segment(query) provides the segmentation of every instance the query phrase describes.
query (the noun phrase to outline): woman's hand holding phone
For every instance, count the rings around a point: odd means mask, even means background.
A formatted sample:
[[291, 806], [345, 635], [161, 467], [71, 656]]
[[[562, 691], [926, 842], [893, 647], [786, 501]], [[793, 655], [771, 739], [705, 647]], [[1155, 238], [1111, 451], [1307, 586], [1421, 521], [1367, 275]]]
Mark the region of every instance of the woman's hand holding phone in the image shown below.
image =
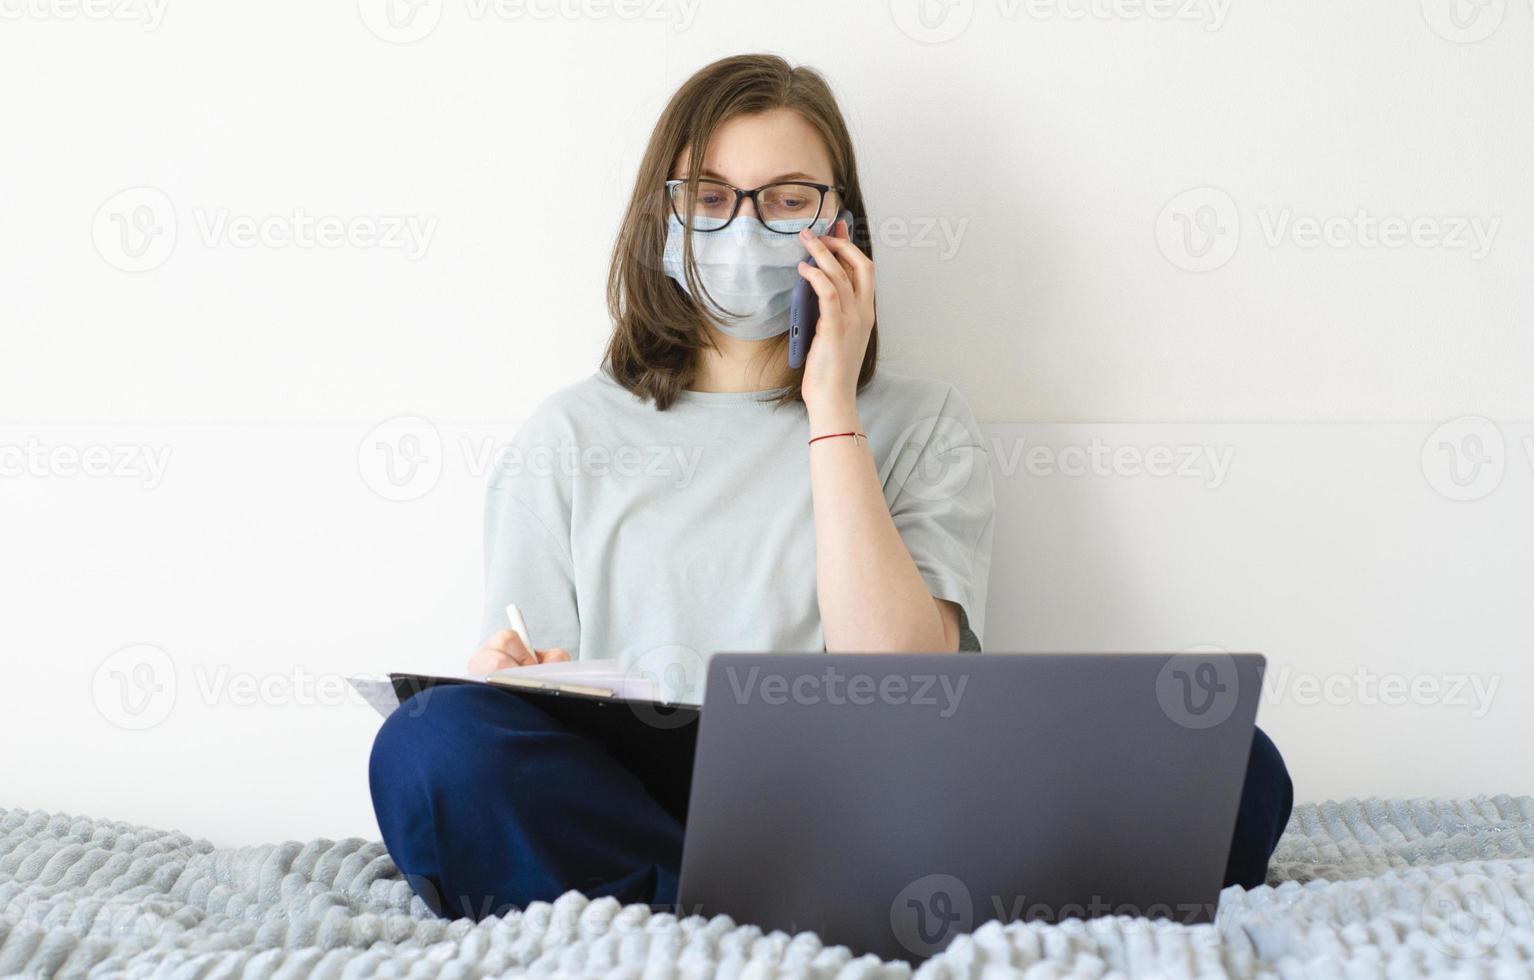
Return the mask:
[[468, 660], [467, 674], [486, 674], [512, 667], [571, 660], [569, 652], [562, 648], [550, 648], [542, 650], [533, 650], [526, 645], [513, 629], [503, 629], [486, 638], [479, 649]]
[[817, 237], [807, 228], [799, 236], [815, 261], [814, 267], [803, 261], [797, 269], [815, 291], [819, 304], [819, 317], [806, 359], [801, 386], [802, 397], [812, 418], [818, 416], [835, 425], [840, 418], [855, 418], [857, 382], [875, 319], [874, 298], [874, 272], [872, 260], [851, 242], [845, 222], [838, 221], [829, 236]]

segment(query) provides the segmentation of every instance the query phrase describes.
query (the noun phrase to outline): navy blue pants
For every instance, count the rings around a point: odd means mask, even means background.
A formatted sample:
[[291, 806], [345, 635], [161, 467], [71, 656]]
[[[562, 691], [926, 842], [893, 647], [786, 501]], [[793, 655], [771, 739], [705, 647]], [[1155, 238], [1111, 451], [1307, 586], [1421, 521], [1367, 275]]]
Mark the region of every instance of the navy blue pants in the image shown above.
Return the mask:
[[[383, 723], [369, 761], [374, 809], [389, 853], [414, 890], [441, 916], [479, 919], [555, 898], [569, 890], [660, 906], [675, 906], [693, 754], [692, 737], [679, 731], [660, 732], [652, 745], [612, 744], [569, 728], [527, 701], [481, 685], [436, 687], [406, 702]], [[1290, 815], [1293, 788], [1284, 763], [1272, 741], [1260, 729], [1255, 733], [1224, 882], [1250, 888], [1263, 883], [1269, 858]]]

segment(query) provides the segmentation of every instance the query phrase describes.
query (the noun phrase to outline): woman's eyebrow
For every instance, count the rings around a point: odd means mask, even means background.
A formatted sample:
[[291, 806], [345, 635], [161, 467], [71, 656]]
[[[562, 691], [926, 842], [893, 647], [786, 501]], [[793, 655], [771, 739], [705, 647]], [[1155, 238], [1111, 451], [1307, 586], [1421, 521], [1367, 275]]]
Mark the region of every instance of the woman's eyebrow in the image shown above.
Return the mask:
[[[817, 178], [800, 170], [779, 175], [764, 183], [768, 184], [786, 181], [803, 181], [816, 182]], [[727, 183], [731, 183], [720, 174], [708, 168], [704, 168], [698, 172], [701, 177], [712, 179]]]

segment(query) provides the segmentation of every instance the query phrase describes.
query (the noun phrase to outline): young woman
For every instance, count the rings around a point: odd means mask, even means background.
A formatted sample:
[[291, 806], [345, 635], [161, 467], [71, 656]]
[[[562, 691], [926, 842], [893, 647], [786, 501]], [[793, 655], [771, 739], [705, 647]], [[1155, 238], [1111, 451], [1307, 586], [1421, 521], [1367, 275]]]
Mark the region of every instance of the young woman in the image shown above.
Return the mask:
[[[659, 677], [679, 699], [701, 701], [704, 658], [716, 651], [978, 651], [984, 629], [994, 498], [984, 439], [954, 386], [876, 371], [875, 278], [870, 248], [854, 244], [838, 214], [849, 210], [858, 229], [869, 227], [851, 140], [830, 90], [819, 74], [768, 55], [729, 57], [698, 71], [671, 99], [651, 136], [613, 253], [608, 296], [614, 328], [601, 371], [547, 399], [509, 445], [490, 484], [486, 515], [487, 581], [483, 647], [469, 659], [470, 673], [577, 657], [618, 658], [630, 669]], [[377, 736], [369, 772], [375, 809], [389, 853], [423, 899], [442, 915], [482, 917], [576, 890], [666, 906], [675, 902], [691, 760], [686, 738], [616, 746], [566, 726], [524, 701], [481, 686], [439, 688], [393, 713]], [[1275, 747], [1260, 731], [1254, 740], [1226, 883], [1259, 884], [1290, 809], [1290, 781]], [[821, 311], [802, 372], [786, 367], [789, 295], [801, 275], [813, 286]], [[502, 619], [507, 602], [518, 603], [541, 649], [527, 649]]]

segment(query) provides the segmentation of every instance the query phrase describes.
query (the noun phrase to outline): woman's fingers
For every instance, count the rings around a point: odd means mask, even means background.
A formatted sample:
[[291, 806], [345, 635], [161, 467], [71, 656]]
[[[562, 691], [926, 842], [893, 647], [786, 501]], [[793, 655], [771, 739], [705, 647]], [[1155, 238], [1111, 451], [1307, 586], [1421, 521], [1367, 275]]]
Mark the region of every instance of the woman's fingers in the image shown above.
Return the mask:
[[809, 234], [801, 234], [801, 239], [821, 270], [823, 270], [839, 291], [844, 293], [844, 301], [841, 305], [845, 309], [850, 309], [854, 293], [853, 284], [846, 271], [826, 243], [826, 239]]
[[801, 262], [798, 267], [799, 274], [809, 282], [820, 301], [822, 316], [829, 310], [841, 311], [845, 309], [841, 292], [823, 270], [806, 262]]
[[530, 666], [541, 663], [569, 662], [572, 658], [568, 650], [561, 648], [551, 648], [532, 652], [524, 657], [520, 650], [509, 654], [496, 648], [487, 646], [477, 651], [470, 659], [467, 672], [471, 674], [486, 674], [515, 667]]
[[570, 652], [563, 648], [551, 648], [535, 651], [528, 648], [517, 633], [508, 628], [497, 632], [486, 638], [481, 648], [472, 655], [469, 661], [468, 674], [487, 674], [498, 670], [519, 666], [531, 666], [539, 663], [568, 662], [572, 659]]
[[487, 674], [516, 665], [507, 655], [498, 650], [488, 647], [482, 647], [470, 657], [465, 671], [472, 675], [480, 675]]
[[513, 666], [524, 666], [538, 663], [536, 655], [524, 644], [516, 633], [508, 628], [497, 632], [486, 638], [481, 648], [470, 659], [471, 668], [470, 673], [485, 673]]
[[523, 643], [521, 639], [515, 632], [507, 631], [512, 633], [504, 652], [513, 660], [516, 665], [525, 666], [538, 663], [538, 659], [535, 653]]
[[871, 295], [874, 287], [874, 268], [872, 260], [850, 240], [845, 238], [828, 238], [822, 240], [827, 248], [836, 255], [843, 267], [849, 270], [855, 294], [860, 297]]
[[536, 663], [536, 657], [533, 652], [522, 640], [518, 633], [510, 629], [503, 629], [492, 635], [487, 644], [503, 652], [518, 662]]

